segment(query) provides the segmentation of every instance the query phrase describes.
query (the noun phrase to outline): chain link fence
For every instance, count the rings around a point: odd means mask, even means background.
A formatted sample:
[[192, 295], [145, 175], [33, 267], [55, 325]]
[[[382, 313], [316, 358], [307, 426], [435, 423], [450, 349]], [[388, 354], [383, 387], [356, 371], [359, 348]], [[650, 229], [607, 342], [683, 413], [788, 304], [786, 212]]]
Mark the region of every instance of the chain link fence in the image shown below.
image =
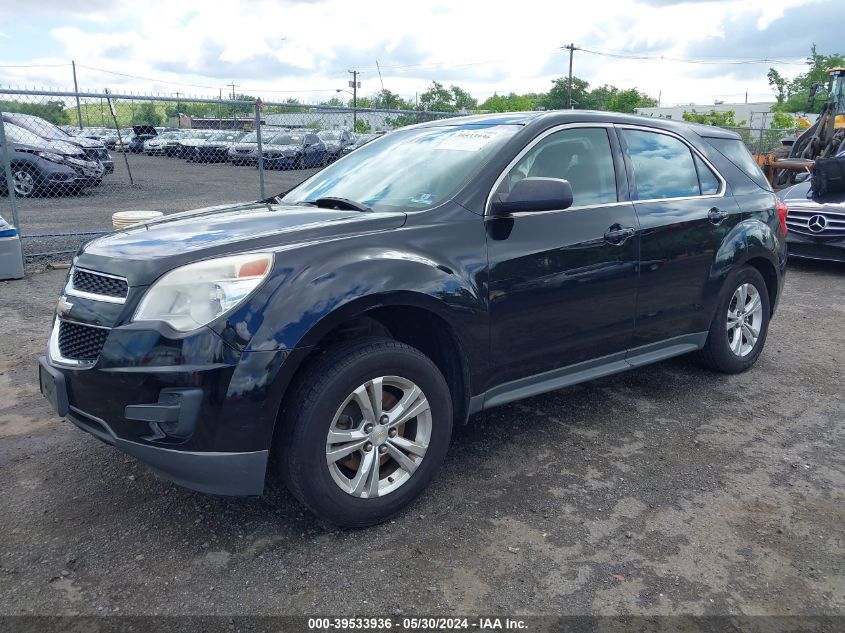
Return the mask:
[[26, 259], [71, 255], [86, 241], [113, 229], [113, 213], [144, 211], [151, 215], [264, 198], [286, 191], [325, 166], [381, 134], [403, 126], [456, 115], [451, 113], [410, 110], [368, 109], [269, 102], [251, 99], [213, 99], [0, 89], [2, 176], [0, 183], [0, 215], [18, 227]]

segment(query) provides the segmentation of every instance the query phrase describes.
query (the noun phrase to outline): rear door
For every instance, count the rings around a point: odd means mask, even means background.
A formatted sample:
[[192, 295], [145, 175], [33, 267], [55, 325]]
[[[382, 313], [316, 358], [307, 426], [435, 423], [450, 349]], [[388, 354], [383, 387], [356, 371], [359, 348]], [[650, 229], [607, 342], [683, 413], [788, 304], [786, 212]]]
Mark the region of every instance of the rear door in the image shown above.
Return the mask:
[[502, 218], [486, 217], [490, 269], [489, 290], [492, 368], [491, 386], [528, 377], [594, 359], [616, 355], [623, 357], [633, 334], [636, 293], [638, 245], [635, 213], [628, 199], [624, 164], [612, 127], [599, 124], [575, 124], [547, 132], [525, 149], [497, 184], [497, 193], [507, 193], [514, 182], [525, 177], [554, 177], [570, 180], [575, 203], [567, 209], [518, 213]]
[[640, 272], [633, 348], [683, 337], [678, 343], [691, 342], [695, 335], [708, 331], [710, 314], [705, 306], [713, 292], [718, 292], [716, 269], [724, 265], [730, 267], [732, 262], [716, 262], [717, 253], [730, 232], [742, 219], [739, 207], [729, 194], [725, 180], [704, 157], [679, 135], [662, 130], [633, 126], [616, 126], [624, 150], [634, 205], [640, 228]]

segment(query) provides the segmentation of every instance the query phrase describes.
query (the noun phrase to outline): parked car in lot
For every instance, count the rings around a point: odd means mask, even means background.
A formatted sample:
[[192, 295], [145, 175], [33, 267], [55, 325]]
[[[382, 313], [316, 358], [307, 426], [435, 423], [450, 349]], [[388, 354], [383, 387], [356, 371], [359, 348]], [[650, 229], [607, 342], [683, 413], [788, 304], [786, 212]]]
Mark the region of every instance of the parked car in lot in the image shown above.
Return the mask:
[[355, 139], [352, 133], [346, 130], [322, 130], [317, 133], [318, 138], [324, 143], [327, 151], [328, 163], [338, 159], [343, 154], [343, 150], [353, 144]]
[[76, 256], [59, 303], [46, 356], [40, 360], [40, 388], [62, 416], [184, 486], [217, 494], [260, 495], [271, 462], [298, 500], [324, 519], [346, 526], [370, 525], [399, 512], [426, 488], [444, 460], [454, 425], [485, 409], [693, 351], [714, 370], [733, 374], [751, 369], [761, 353], [782, 290], [786, 263], [786, 209], [746, 154], [740, 135], [722, 129], [611, 113], [560, 111], [486, 115], [435, 121], [397, 131], [314, 174], [287, 194], [261, 201], [179, 213], [88, 242]]
[[[4, 123], [6, 139], [10, 147], [9, 161], [12, 173], [14, 192], [18, 197], [27, 198], [39, 195], [53, 196], [76, 191], [93, 184], [98, 184], [104, 173], [103, 165], [97, 160], [88, 160], [83, 150], [76, 145], [69, 142], [44, 139], [23, 128], [10, 123]], [[0, 172], [0, 190], [5, 195], [9, 192], [5, 176]], [[0, 156], [6, 150], [0, 145]]]
[[264, 164], [264, 169], [298, 169], [325, 166], [329, 161], [329, 153], [326, 145], [320, 139], [318, 135], [312, 132], [285, 132], [272, 138], [263, 146]]
[[180, 151], [179, 142], [185, 138], [187, 134], [185, 131], [168, 131], [160, 134], [145, 141], [143, 146], [145, 154], [149, 155], [170, 156], [176, 156]]
[[179, 158], [186, 159], [195, 155], [196, 148], [202, 145], [212, 136], [216, 134], [216, 130], [196, 129], [185, 130], [183, 136], [178, 140], [174, 155]]
[[[231, 146], [227, 152], [227, 160], [234, 165], [255, 165], [258, 161], [258, 157], [257, 132], [253, 131], [247, 133], [236, 143]], [[284, 129], [262, 128], [262, 145], [269, 143], [276, 136], [285, 131]]]
[[219, 131], [212, 134], [201, 144], [195, 145], [193, 153], [189, 152], [185, 155], [186, 160], [200, 163], [215, 162], [227, 162], [229, 149], [244, 137], [246, 133], [239, 131]]
[[343, 148], [341, 154], [346, 155], [374, 140], [384, 133], [376, 133], [374, 134], [359, 134], [352, 143]]
[[87, 160], [92, 161], [97, 160], [103, 165], [104, 173], [108, 174], [114, 172], [114, 162], [107, 149], [101, 142], [83, 137], [70, 135], [52, 123], [34, 115], [15, 113], [3, 112], [2, 117], [4, 121], [14, 124], [46, 140], [67, 142], [79, 147], [84, 153]]
[[787, 239], [789, 255], [794, 257], [845, 262], [845, 192], [832, 193], [820, 198], [813, 192], [810, 179], [780, 191], [777, 196], [791, 209], [787, 221], [789, 232]]
[[132, 126], [133, 134], [128, 143], [128, 150], [132, 153], [143, 153], [145, 142], [159, 135], [157, 131], [153, 126], [142, 124]]

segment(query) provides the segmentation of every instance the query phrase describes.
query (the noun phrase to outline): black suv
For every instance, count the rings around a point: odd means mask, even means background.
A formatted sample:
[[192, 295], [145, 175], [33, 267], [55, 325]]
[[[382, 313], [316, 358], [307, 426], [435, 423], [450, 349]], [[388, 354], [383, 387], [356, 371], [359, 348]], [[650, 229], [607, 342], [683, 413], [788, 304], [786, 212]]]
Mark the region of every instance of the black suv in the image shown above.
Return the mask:
[[356, 150], [279, 197], [257, 202], [186, 212], [96, 239], [78, 252], [59, 303], [46, 357], [40, 361], [40, 387], [60, 413], [82, 429], [140, 459], [178, 484], [209, 493], [261, 495], [269, 463], [304, 504], [326, 520], [353, 527], [379, 522], [406, 506], [430, 483], [447, 452], [453, 425], [484, 409], [693, 351], [718, 372], [747, 371], [760, 355], [782, 287], [786, 264], [786, 213], [753, 161], [730, 158], [744, 149], [738, 135], [720, 129], [616, 114], [569, 111], [486, 115], [425, 123], [391, 133]]

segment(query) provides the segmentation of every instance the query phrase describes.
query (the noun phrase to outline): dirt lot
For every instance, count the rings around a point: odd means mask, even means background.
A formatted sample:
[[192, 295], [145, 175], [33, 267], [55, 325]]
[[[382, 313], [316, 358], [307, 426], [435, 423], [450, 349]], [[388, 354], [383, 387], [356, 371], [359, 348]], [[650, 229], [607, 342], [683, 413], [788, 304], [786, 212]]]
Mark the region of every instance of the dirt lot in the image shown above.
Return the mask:
[[[174, 158], [136, 154], [128, 154], [134, 185], [130, 183], [123, 155], [112, 152], [116, 172], [106, 176], [100, 186], [86, 189], [80, 194], [18, 200], [24, 250], [28, 254], [76, 248], [93, 236], [50, 238], [27, 238], [31, 235], [111, 230], [111, 215], [117, 211], [144, 209], [168, 212], [200, 208], [219, 204], [259, 199], [259, 175], [256, 167], [232, 166], [227, 163], [197, 164]], [[317, 171], [316, 170], [265, 171], [265, 191], [268, 196], [287, 190]], [[0, 215], [11, 221], [6, 198], [0, 198]]]
[[36, 390], [35, 358], [44, 348], [54, 301], [65, 273], [55, 271], [0, 285], [0, 317], [6, 337], [0, 355], [0, 614], [371, 614], [375, 613], [694, 614], [845, 614], [845, 398], [842, 387], [845, 346], [845, 266], [806, 263], [791, 266], [783, 301], [759, 364], [749, 373], [731, 377], [707, 373], [688, 359], [680, 359], [503, 407], [457, 431], [446, 466], [430, 490], [407, 512], [385, 525], [362, 531], [339, 530], [317, 522], [282, 491], [251, 499], [216, 498], [184, 490], [157, 478], [138, 463], [54, 416]]

